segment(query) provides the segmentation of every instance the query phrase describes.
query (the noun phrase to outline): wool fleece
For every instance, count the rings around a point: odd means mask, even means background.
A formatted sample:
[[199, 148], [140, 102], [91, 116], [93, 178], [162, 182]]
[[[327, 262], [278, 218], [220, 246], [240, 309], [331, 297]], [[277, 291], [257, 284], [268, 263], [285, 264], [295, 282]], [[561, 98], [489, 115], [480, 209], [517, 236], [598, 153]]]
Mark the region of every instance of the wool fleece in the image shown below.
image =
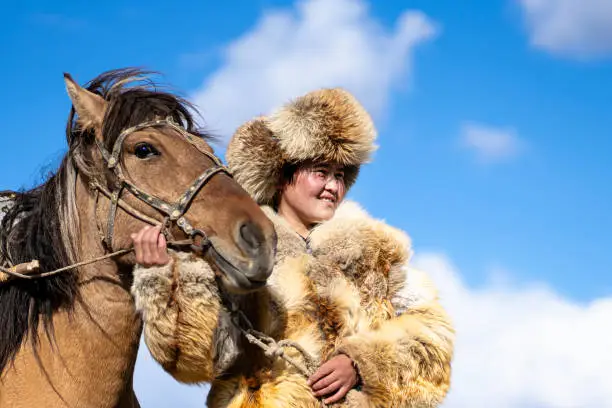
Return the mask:
[[317, 366], [336, 354], [346, 354], [353, 360], [360, 376], [360, 384], [335, 406], [350, 407], [438, 407], [449, 390], [455, 333], [448, 316], [439, 303], [437, 291], [425, 273], [408, 266], [411, 255], [411, 244], [408, 235], [370, 216], [354, 202], [347, 201], [340, 205], [334, 217], [313, 229], [308, 240], [301, 239], [269, 205], [261, 207], [275, 224], [278, 236], [276, 265], [266, 287], [254, 293], [240, 295], [226, 292], [208, 263], [189, 254], [172, 252], [172, 261], [166, 266], [149, 268], [137, 267], [132, 292], [144, 320], [144, 339], [153, 357], [177, 380], [186, 383], [211, 383], [207, 402], [209, 407], [323, 407], [323, 403], [312, 395], [306, 377], [280, 357], [266, 354], [248, 342], [237, 328], [230, 309], [232, 303], [239, 307], [257, 330], [277, 340], [291, 340], [300, 345], [314, 361], [310, 361], [298, 350], [287, 348], [284, 353], [307, 366]]

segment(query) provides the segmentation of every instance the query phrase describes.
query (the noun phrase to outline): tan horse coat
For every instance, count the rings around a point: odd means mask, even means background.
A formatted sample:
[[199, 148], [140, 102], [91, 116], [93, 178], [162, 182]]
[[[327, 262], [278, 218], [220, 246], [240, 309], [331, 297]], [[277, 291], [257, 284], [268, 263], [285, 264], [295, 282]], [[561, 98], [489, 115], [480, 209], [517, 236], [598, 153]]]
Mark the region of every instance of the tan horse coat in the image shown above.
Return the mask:
[[[437, 292], [424, 273], [406, 266], [411, 254], [409, 238], [400, 231], [370, 217], [354, 203], [345, 202], [334, 218], [314, 229], [307, 242], [300, 237], [269, 207], [263, 208], [275, 224], [279, 240], [276, 266], [267, 288], [254, 295], [247, 295], [239, 302], [257, 329], [277, 339], [290, 339], [299, 343], [320, 363], [339, 353], [347, 354], [355, 363], [362, 381], [361, 386], [351, 391], [338, 406], [361, 407], [436, 407], [442, 402], [449, 388], [454, 342], [454, 330], [445, 312], [438, 302]], [[248, 345], [233, 328], [226, 309], [221, 300], [222, 294], [208, 265], [189, 256], [176, 254], [170, 266], [137, 270], [133, 292], [145, 322], [145, 340], [154, 358], [180, 382], [211, 382], [208, 404], [212, 407], [318, 407], [322, 404], [312, 394], [303, 375], [282, 359], [269, 359]], [[300, 360], [300, 353], [288, 349], [287, 354]]]

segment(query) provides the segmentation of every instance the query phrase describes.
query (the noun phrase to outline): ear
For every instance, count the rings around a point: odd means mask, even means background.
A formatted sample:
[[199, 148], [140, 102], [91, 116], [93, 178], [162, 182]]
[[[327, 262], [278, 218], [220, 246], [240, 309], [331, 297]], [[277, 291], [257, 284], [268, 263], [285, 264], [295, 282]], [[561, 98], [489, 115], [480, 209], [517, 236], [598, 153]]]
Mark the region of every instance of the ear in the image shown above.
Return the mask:
[[93, 128], [101, 126], [106, 108], [106, 101], [101, 97], [79, 86], [68, 73], [64, 73], [64, 78], [67, 92], [78, 115], [78, 121], [83, 129]]

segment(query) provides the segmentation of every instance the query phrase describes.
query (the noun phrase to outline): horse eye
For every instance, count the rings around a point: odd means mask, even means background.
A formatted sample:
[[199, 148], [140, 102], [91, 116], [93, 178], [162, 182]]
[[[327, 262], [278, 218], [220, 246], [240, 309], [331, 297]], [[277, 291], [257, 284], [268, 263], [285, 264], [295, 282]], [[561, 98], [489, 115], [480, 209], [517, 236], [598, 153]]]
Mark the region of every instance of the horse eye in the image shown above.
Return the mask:
[[135, 146], [135, 149], [134, 154], [140, 159], [145, 159], [149, 158], [153, 156], [157, 156], [160, 154], [158, 150], [150, 144], [148, 143], [140, 143]]

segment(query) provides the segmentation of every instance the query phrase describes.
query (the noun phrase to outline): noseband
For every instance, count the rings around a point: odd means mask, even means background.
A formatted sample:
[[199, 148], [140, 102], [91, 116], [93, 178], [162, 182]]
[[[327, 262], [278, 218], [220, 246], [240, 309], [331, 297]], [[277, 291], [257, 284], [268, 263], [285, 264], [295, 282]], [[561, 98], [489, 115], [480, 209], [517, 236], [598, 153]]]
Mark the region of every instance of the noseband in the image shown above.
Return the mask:
[[[162, 231], [169, 242], [172, 238], [170, 227], [174, 224], [194, 241], [196, 249], [203, 250], [210, 246], [209, 239], [204, 231], [194, 228], [184, 216], [187, 208], [197, 194], [212, 177], [220, 173], [225, 173], [231, 177], [231, 173], [227, 167], [223, 165], [218, 157], [206, 150], [201, 140], [193, 136], [169, 117], [169, 118], [145, 122], [123, 130], [115, 142], [111, 153], [106, 149], [100, 141], [96, 139], [96, 143], [108, 168], [112, 170], [117, 178], [114, 191], [110, 191], [97, 182], [92, 181], [91, 187], [107, 196], [111, 201], [107, 222], [106, 234], [101, 234], [107, 248], [112, 249], [113, 234], [117, 208], [120, 207], [132, 215], [152, 225], [161, 225]], [[213, 161], [214, 165], [203, 172], [200, 176], [196, 178], [176, 202], [168, 202], [152, 194], [146, 192], [125, 178], [124, 173], [119, 160], [123, 144], [127, 136], [138, 131], [150, 127], [169, 127], [175, 130], [186, 140]], [[131, 206], [120, 197], [124, 188], [130, 191], [136, 198], [163, 213], [165, 217], [162, 222], [151, 218]]]

